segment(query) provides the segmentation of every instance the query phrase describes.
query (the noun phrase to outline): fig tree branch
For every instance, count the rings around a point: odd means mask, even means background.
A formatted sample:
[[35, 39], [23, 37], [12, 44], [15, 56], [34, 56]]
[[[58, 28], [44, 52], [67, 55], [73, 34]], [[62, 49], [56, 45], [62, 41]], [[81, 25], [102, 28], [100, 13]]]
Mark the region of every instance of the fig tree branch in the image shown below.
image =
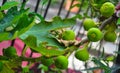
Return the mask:
[[117, 19], [116, 14], [112, 14], [114, 15], [110, 17], [109, 18], [102, 22], [101, 26], [98, 28], [101, 30], [103, 30], [106, 25]]
[[[113, 21], [117, 20], [116, 14], [112, 14], [114, 15], [112, 16], [107, 19], [103, 21], [99, 27], [100, 30], [102, 31], [106, 25], [107, 25]], [[83, 39], [80, 43], [79, 41], [78, 45], [77, 43], [76, 46], [79, 46], [89, 41], [88, 38]]]
[[[106, 25], [110, 24], [111, 22], [116, 20], [117, 19], [116, 14], [112, 14], [114, 15], [110, 17], [109, 18], [104, 20], [99, 27], [100, 30], [102, 31]], [[77, 43], [72, 44], [76, 47], [78, 47], [84, 44], [85, 43], [90, 42], [86, 36], [86, 38]], [[65, 54], [70, 53], [71, 53], [77, 49], [75, 48], [71, 50], [71, 48], [67, 49], [65, 52]]]

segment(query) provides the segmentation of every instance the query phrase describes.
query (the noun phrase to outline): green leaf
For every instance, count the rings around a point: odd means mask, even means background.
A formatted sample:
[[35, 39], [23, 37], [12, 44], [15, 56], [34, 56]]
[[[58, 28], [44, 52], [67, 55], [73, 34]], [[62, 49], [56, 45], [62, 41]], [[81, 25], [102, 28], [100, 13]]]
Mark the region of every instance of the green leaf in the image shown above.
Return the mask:
[[65, 53], [63, 50], [55, 49], [56, 48], [51, 48], [49, 49], [41, 45], [39, 47], [35, 49], [37, 51], [41, 54], [46, 56], [49, 57], [62, 55]]
[[44, 17], [41, 15], [37, 13], [33, 12], [31, 14], [35, 15], [41, 20], [39, 21], [44, 21]]
[[0, 32], [3, 32], [5, 29], [6, 28], [10, 26], [12, 26], [13, 22], [13, 19], [17, 16], [15, 15], [19, 15], [15, 13], [19, 13], [18, 12], [16, 7], [13, 8], [9, 10], [8, 11], [4, 18], [0, 20]]
[[27, 45], [33, 48], [36, 48], [37, 46], [37, 38], [33, 35], [29, 35], [24, 41], [26, 44], [27, 42]]
[[25, 40], [23, 40], [25, 44], [26, 42], [26, 46], [27, 44], [30, 48], [31, 46], [32, 51], [38, 52], [39, 53], [43, 55], [51, 57], [52, 56], [56, 56], [64, 54], [64, 51], [59, 50], [54, 47], [53, 47], [49, 49], [45, 48], [47, 47], [42, 46], [46, 44], [42, 44], [38, 45], [37, 42], [37, 38], [33, 35], [29, 35]]
[[4, 14], [1, 10], [0, 13], [0, 21], [4, 16]]
[[10, 39], [10, 34], [6, 32], [2, 33], [0, 33], [0, 42], [6, 40]]
[[104, 58], [105, 52], [105, 50], [103, 46], [102, 53], [100, 54], [100, 58]]
[[[18, 60], [18, 57], [17, 59], [15, 58], [11, 60], [8, 60], [2, 62], [4, 63], [2, 71], [0, 73], [15, 73], [15, 69], [21, 66], [21, 61]], [[17, 60], [17, 61], [16, 62], [16, 60]], [[13, 69], [14, 69], [14, 70], [13, 71]]]
[[43, 5], [47, 4], [48, 0], [42, 0], [41, 3]]
[[15, 1], [11, 1], [7, 2], [2, 6], [0, 10], [5, 10], [10, 9], [10, 8], [18, 5], [19, 3]]
[[109, 69], [111, 68], [107, 66], [109, 65], [106, 65], [105, 61], [104, 64], [100, 59], [94, 58], [91, 60], [102, 69], [103, 69], [107, 71], [111, 70]]
[[[11, 31], [13, 32], [10, 32], [14, 34], [16, 31], [17, 33], [17, 37], [18, 36], [22, 34], [32, 27], [35, 23], [35, 17], [28, 17], [28, 15], [24, 14], [23, 15], [19, 20], [16, 25], [18, 25], [14, 28], [15, 29]], [[19, 32], [17, 32], [17, 31], [18, 31]]]
[[76, 14], [74, 17], [76, 20], [76, 18], [81, 19], [84, 17], [80, 14]]
[[120, 25], [120, 18], [118, 18], [117, 23], [117, 25]]
[[[58, 42], [54, 37], [51, 37], [50, 31], [53, 30], [60, 29], [65, 27], [69, 27], [75, 24], [75, 20], [71, 18], [69, 19], [61, 19], [60, 17], [56, 17], [51, 21], [43, 21], [40, 23], [35, 25], [25, 33], [20, 36], [20, 37], [24, 42], [26, 45], [27, 45], [33, 50], [40, 53], [40, 54], [51, 57], [52, 56], [56, 56], [64, 54], [64, 51], [59, 49], [64, 49], [65, 47]], [[51, 47], [49, 50], [48, 47]]]
[[29, 67], [27, 66], [22, 68], [22, 70], [23, 68], [22, 73], [29, 73]]
[[100, 8], [102, 5], [104, 3], [109, 0], [103, 0], [97, 1], [99, 0], [93, 0], [92, 3], [92, 5], [98, 9], [100, 9]]
[[4, 65], [2, 71], [0, 73], [15, 73], [11, 68], [9, 65], [5, 64]]
[[89, 17], [87, 13], [84, 13], [83, 16], [87, 18], [90, 18], [90, 15]]
[[16, 24], [21, 16], [29, 10], [19, 11], [18, 12], [17, 7], [12, 7], [14, 8], [9, 9], [7, 13], [4, 18], [0, 20], [0, 32], [4, 32], [7, 27], [11, 26], [15, 27], [13, 26], [16, 26]]
[[115, 57], [113, 56], [109, 56], [105, 59], [108, 61], [114, 61]]
[[102, 67], [103, 66], [107, 66], [101, 62], [101, 60], [94, 58], [92, 59], [94, 63]]
[[71, 6], [70, 10], [75, 7], [80, 7], [81, 3], [80, 5], [79, 3]]
[[48, 67], [42, 64], [41, 63], [38, 67], [39, 70], [40, 68], [44, 70], [44, 71], [48, 71]]
[[[17, 37], [28, 30], [30, 28], [34, 25], [35, 17], [34, 15], [30, 17], [28, 16], [29, 14], [28, 13], [28, 9], [23, 10], [25, 9], [23, 9], [18, 11], [17, 8], [18, 7], [14, 7], [10, 9], [9, 9], [7, 13], [4, 18], [0, 20], [0, 33], [1, 31], [0, 35], [1, 35], [0, 41], [9, 40], [11, 40]], [[8, 27], [12, 27], [12, 29], [10, 28]]]
[[84, 71], [93, 70], [100, 69], [102, 67], [94, 67], [86, 69], [84, 69], [80, 71]]
[[71, 18], [69, 19], [62, 19], [59, 17], [55, 17], [55, 19], [54, 17], [52, 21], [43, 21], [40, 23], [33, 26], [32, 28], [22, 35], [20, 37], [23, 41], [25, 39], [30, 35], [34, 35], [37, 39], [37, 44], [45, 42], [49, 43], [46, 45], [50, 46], [54, 46], [60, 49], [62, 49], [66, 48], [59, 43], [58, 42], [57, 40], [49, 36], [50, 33], [48, 33], [52, 30], [61, 29], [62, 28], [69, 27], [75, 24], [75, 20]]

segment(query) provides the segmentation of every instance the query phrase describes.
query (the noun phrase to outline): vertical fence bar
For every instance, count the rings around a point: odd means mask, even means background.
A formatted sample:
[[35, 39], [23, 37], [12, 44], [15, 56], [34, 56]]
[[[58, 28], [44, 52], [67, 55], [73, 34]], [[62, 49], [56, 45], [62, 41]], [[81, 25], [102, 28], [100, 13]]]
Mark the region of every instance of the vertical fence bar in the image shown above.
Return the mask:
[[79, 14], [81, 11], [81, 9], [84, 3], [84, 0], [82, 0], [80, 6], [80, 7], [77, 13], [75, 14]]
[[71, 5], [70, 3], [70, 7], [65, 17], [66, 18], [69, 16], [70, 12], [70, 10], [74, 1], [75, 0], [72, 0]]
[[[120, 54], [118, 54], [116, 60], [116, 64], [120, 64]], [[118, 50], [119, 52], [120, 50], [120, 41], [118, 47], [119, 45]]]
[[11, 46], [14, 46], [15, 40], [15, 39], [11, 41]]
[[[84, 3], [84, 0], [82, 0], [78, 11], [76, 14], [79, 14], [81, 11], [82, 7]], [[70, 28], [73, 29], [74, 25], [73, 27]], [[81, 24], [81, 23], [80, 22], [80, 24]], [[81, 28], [80, 27], [80, 29], [81, 29]]]
[[7, 1], [8, 0], [3, 0], [2, 5]]
[[51, 0], [49, 0], [47, 7], [44, 14], [44, 19], [46, 16], [51, 3]]
[[35, 5], [35, 10], [33, 10], [37, 13], [39, 5], [39, 4], [41, 0], [37, 0], [36, 7]]
[[23, 0], [23, 3], [27, 2], [25, 1], [27, 0]]
[[61, 12], [63, 5], [65, 1], [66, 0], [62, 0], [62, 2], [61, 2], [59, 10], [57, 15], [59, 16]]
[[[78, 30], [77, 37], [80, 36], [80, 34], [82, 36], [80, 38], [81, 38], [85, 35], [83, 33], [82, 35], [81, 34], [80, 31], [81, 30], [84, 19], [83, 19], [79, 25], [75, 25], [75, 26], [79, 26]], [[82, 0], [78, 11], [76, 14], [79, 14], [81, 12], [82, 8], [83, 5], [85, 0]], [[73, 29], [74, 29], [74, 25], [73, 27], [70, 28]], [[88, 10], [87, 8], [86, 13]], [[85, 33], [85, 31], [82, 32]]]
[[[78, 36], [81, 34], [80, 31], [82, 27], [82, 26], [85, 18], [85, 16], [81, 22], [80, 26], [79, 27], [79, 31], [77, 35]], [[89, 7], [88, 5], [86, 12], [84, 13], [88, 13], [89, 9]], [[81, 38], [85, 35], [83, 33]], [[84, 32], [85, 32], [85, 31], [84, 30]]]

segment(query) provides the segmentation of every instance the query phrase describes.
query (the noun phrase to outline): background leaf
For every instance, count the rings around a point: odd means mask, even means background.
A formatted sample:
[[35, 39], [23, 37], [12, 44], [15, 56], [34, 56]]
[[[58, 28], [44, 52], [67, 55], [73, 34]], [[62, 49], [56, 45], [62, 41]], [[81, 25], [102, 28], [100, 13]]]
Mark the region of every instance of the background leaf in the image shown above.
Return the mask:
[[[21, 61], [20, 61], [15, 58], [16, 59], [4, 61], [2, 62], [4, 63], [2, 71], [0, 73], [15, 73], [15, 70], [12, 70], [19, 67], [20, 65], [21, 67]], [[17, 61], [16, 62], [16, 60], [17, 60]]]
[[15, 1], [8, 1], [10, 2], [6, 2], [3, 6], [2, 5], [0, 10], [5, 10], [10, 9], [10, 8], [18, 5], [19, 3]]
[[117, 23], [117, 25], [120, 25], [120, 18], [118, 18]]
[[[12, 7], [14, 8], [9, 9], [7, 13], [4, 18], [0, 20], [0, 33], [1, 31], [0, 35], [1, 35], [0, 41], [9, 40], [11, 40], [17, 37], [28, 30], [30, 28], [34, 25], [34, 17], [29, 17], [28, 14], [28, 9], [19, 10], [18, 12], [17, 7]], [[10, 27], [13, 27], [13, 29], [9, 31], [5, 30]]]
[[29, 36], [24, 40], [25, 44], [26, 42], [28, 46], [31, 47], [32, 51], [34, 51], [38, 52], [43, 55], [51, 57], [52, 56], [56, 56], [64, 54], [64, 51], [59, 50], [54, 47], [52, 47], [49, 49], [42, 45], [45, 45], [43, 44], [39, 44], [41, 45], [37, 46], [37, 40], [35, 36], [31, 35]]

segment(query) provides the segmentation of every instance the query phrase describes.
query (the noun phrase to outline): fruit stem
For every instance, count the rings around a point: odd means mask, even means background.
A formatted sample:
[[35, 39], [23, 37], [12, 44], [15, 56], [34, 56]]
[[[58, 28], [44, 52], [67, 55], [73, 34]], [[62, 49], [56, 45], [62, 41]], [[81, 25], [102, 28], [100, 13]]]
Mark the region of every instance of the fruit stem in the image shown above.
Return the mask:
[[35, 62], [39, 62], [41, 59], [41, 57], [35, 58], [28, 58], [21, 56], [19, 57], [21, 61], [26, 61]]
[[91, 42], [87, 39], [87, 37], [84, 39], [79, 43], [74, 46], [78, 47], [84, 44], [85, 43]]
[[[73, 51], [77, 50], [78, 49], [78, 46], [72, 46], [67, 48], [67, 49], [65, 49], [65, 54], [64, 55], [66, 55], [67, 58], [73, 53]], [[84, 48], [87, 48], [88, 47], [88, 45], [90, 42], [87, 42], [87, 43], [82, 43], [81, 45], [85, 45]], [[80, 45], [79, 45], [80, 46]]]
[[86, 42], [88, 43], [85, 43], [84, 48], [88, 48], [88, 46], [90, 42]]
[[99, 28], [101, 30], [103, 30], [105, 26], [113, 21], [118, 19], [118, 17], [116, 17], [116, 14], [112, 14], [114, 15], [110, 17], [104, 21], [103, 22]]
[[22, 56], [25, 56], [26, 51], [28, 47], [29, 46], [25, 46], [22, 51]]

